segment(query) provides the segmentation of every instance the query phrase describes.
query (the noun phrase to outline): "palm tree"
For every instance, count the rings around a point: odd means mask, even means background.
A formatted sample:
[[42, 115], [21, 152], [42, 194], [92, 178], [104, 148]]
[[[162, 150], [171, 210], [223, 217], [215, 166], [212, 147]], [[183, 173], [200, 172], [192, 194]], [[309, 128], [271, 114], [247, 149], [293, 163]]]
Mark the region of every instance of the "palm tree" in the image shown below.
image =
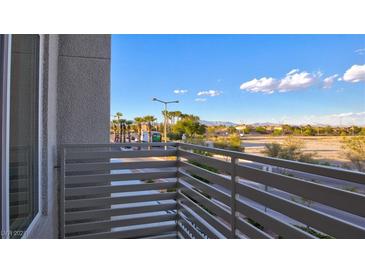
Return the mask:
[[111, 123], [111, 127], [113, 132], [114, 132], [114, 143], [118, 142], [119, 141], [118, 136], [118, 129], [119, 121], [115, 119], [113, 119]]
[[120, 143], [121, 141], [121, 117], [124, 115], [120, 112], [116, 112], [116, 114], [114, 115], [116, 118], [116, 119], [112, 121], [115, 121], [115, 125], [116, 129], [115, 134], [115, 142], [119, 141]]
[[120, 119], [119, 121], [120, 125], [121, 141], [123, 143], [125, 143], [126, 137], [125, 139], [126, 135], [126, 119]]
[[126, 124], [127, 134], [129, 142], [131, 142], [131, 127], [133, 123], [133, 122], [132, 120], [128, 120], [124, 123]]
[[144, 121], [145, 122], [147, 123], [148, 131], [148, 138], [149, 142], [152, 142], [152, 133], [151, 135], [152, 127], [152, 123], [156, 121], [156, 118], [155, 117], [151, 115], [148, 115], [143, 117]]
[[169, 125], [173, 123], [174, 113], [173, 111], [167, 111], [163, 110], [162, 113], [162, 114], [164, 118], [164, 124], [166, 121], [166, 125], [167, 131], [170, 131]]
[[144, 118], [140, 117], [135, 117], [134, 119], [135, 123], [137, 126], [137, 130], [138, 136], [137, 138], [138, 142], [141, 142], [141, 138], [142, 126], [143, 121], [144, 123]]
[[124, 115], [120, 112], [118, 112], [114, 115], [117, 117], [117, 120], [121, 120], [119, 119]]
[[171, 112], [172, 120], [172, 124], [177, 124], [175, 123], [179, 120], [177, 119], [180, 118], [182, 114], [181, 111], [173, 111]]

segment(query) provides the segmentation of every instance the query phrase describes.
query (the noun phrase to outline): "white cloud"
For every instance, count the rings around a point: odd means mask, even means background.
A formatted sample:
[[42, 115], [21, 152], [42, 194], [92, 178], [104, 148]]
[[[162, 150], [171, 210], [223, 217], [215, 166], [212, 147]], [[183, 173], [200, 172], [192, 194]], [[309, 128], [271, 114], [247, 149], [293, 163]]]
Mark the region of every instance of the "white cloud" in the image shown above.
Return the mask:
[[208, 99], [204, 98], [196, 98], [195, 101], [198, 102], [204, 102]]
[[305, 89], [315, 84], [320, 76], [321, 76], [320, 73], [309, 73], [305, 71], [301, 72], [297, 71], [295, 72], [291, 71], [291, 73], [289, 73], [282, 79], [281, 80], [279, 86], [278, 85], [279, 92], [284, 92], [296, 90], [301, 89]]
[[325, 78], [323, 81], [323, 88], [327, 89], [332, 87], [332, 86], [334, 82], [338, 76], [338, 74], [336, 74]]
[[363, 65], [354, 65], [345, 72], [342, 78], [343, 78], [344, 81], [348, 82], [355, 83], [363, 81], [365, 82], [365, 64]]
[[241, 84], [240, 89], [245, 90], [246, 90], [253, 93], [260, 92], [271, 94], [272, 93], [276, 90], [278, 85], [278, 81], [276, 79], [269, 77], [271, 78], [262, 77], [264, 78], [256, 79], [256, 78], [250, 81]]
[[364, 55], [365, 53], [365, 48], [361, 48], [354, 51], [354, 52], [360, 55]]
[[188, 92], [188, 90], [181, 89], [177, 89], [173, 91], [175, 94], [183, 94]]
[[288, 75], [294, 74], [300, 71], [299, 70], [299, 69], [295, 69], [291, 70], [291, 71], [286, 74]]
[[307, 88], [315, 84], [319, 80], [322, 75], [320, 72], [314, 73], [309, 73], [305, 71], [301, 72], [297, 69], [293, 69], [286, 74], [284, 78], [278, 80], [272, 77], [265, 77], [258, 79], [254, 79], [247, 82], [241, 84], [240, 89], [255, 93], [260, 92], [270, 94], [274, 93], [275, 91], [284, 92], [296, 90], [303, 89]]
[[208, 96], [213, 97], [221, 95], [221, 92], [219, 91], [213, 90], [210, 90], [206, 91], [201, 91], [196, 94], [199, 96]]

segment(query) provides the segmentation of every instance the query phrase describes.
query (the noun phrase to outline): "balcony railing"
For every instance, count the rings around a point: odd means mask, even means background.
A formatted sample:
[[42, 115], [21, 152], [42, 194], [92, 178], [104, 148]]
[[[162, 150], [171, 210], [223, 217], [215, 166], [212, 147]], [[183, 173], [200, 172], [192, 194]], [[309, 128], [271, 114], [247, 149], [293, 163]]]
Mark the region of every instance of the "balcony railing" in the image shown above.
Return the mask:
[[60, 200], [60, 238], [262, 238], [365, 238], [365, 174], [361, 173], [309, 164], [290, 161], [183, 143], [161, 143], [145, 144], [130, 143], [124, 144], [89, 145], [67, 145], [62, 148]]

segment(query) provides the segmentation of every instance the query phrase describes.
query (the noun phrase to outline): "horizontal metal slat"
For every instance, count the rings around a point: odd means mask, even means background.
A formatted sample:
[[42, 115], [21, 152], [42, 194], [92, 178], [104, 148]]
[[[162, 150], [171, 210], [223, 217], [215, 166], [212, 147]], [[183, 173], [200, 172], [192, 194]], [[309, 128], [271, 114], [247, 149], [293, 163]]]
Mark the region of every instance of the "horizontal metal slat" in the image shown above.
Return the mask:
[[81, 222], [81, 221], [85, 220], [102, 218], [106, 218], [114, 216], [125, 215], [139, 214], [140, 213], [155, 212], [171, 210], [176, 210], [176, 202], [171, 202], [165, 204], [147, 205], [143, 205], [133, 206], [122, 208], [116, 208], [96, 210], [88, 210], [76, 212], [71, 212], [65, 213], [65, 218], [66, 222], [77, 221]]
[[205, 196], [193, 189], [187, 184], [182, 181], [179, 181], [179, 187], [181, 191], [181, 192], [195, 200], [200, 204], [207, 208], [223, 219], [228, 222], [230, 222], [230, 211], [224, 208], [220, 205], [213, 201], [205, 197]]
[[209, 152], [213, 154], [224, 155], [224, 156], [235, 157], [240, 156], [242, 153], [234, 151], [221, 149], [217, 148], [213, 148], [205, 146], [191, 144], [183, 143], [179, 143], [178, 145], [178, 149], [195, 149], [197, 150]]
[[213, 197], [214, 198], [227, 205], [229, 207], [231, 203], [231, 199], [229, 195], [218, 189], [202, 181], [201, 181], [182, 171], [180, 171], [179, 174], [180, 181], [182, 180], [188, 183], [194, 187], [197, 188]]
[[365, 202], [365, 196], [360, 194], [338, 189], [299, 179], [287, 176], [243, 166], [237, 164], [237, 175], [243, 178], [270, 186], [299, 196], [343, 210], [360, 216], [365, 217], [365, 212], [364, 208]]
[[272, 238], [271, 236], [252, 225], [246, 221], [240, 218], [236, 217], [236, 228], [246, 235], [250, 238], [259, 239], [268, 239]]
[[314, 209], [309, 208], [291, 201], [282, 198], [274, 194], [262, 191], [249, 186], [238, 183], [236, 187], [237, 193], [256, 202], [260, 203], [274, 210], [290, 217], [295, 220], [318, 229], [321, 231], [337, 238], [365, 238], [365, 228], [352, 224]]
[[280, 236], [290, 239], [303, 239], [314, 238], [313, 236], [298, 228], [294, 226], [289, 223], [284, 222], [248, 204], [241, 200], [242, 201], [236, 201], [236, 210], [240, 213], [253, 220], [259, 223], [265, 227], [271, 230]]
[[198, 215], [191, 209], [184, 204], [180, 201], [178, 202], [179, 208], [178, 212], [183, 212], [183, 213], [190, 221], [194, 223], [199, 227], [203, 234], [207, 235], [209, 238], [213, 239], [217, 239], [220, 237], [220, 233], [215, 232], [216, 229], [215, 229], [206, 221], [201, 217]]
[[198, 145], [188, 144], [178, 144], [179, 148], [190, 149], [196, 149], [209, 152], [215, 154], [223, 155], [265, 164], [270, 165], [291, 169], [314, 174], [327, 177], [330, 177], [347, 181], [349, 181], [361, 184], [365, 184], [365, 174], [360, 172], [351, 171], [337, 168], [323, 166], [312, 164], [293, 161], [282, 159], [261, 156], [239, 152], [232, 151], [221, 149], [207, 147]]
[[215, 216], [214, 216], [193, 201], [187, 196], [179, 190], [178, 193], [179, 197], [178, 199], [185, 205], [193, 211], [199, 216], [202, 218], [214, 228], [217, 232], [221, 234], [218, 238], [225, 238], [223, 237], [229, 238], [231, 234], [230, 228]]
[[157, 235], [163, 233], [173, 232], [176, 231], [176, 224], [162, 224], [160, 225], [152, 226], [148, 227], [146, 226], [142, 228], [129, 229], [127, 230], [111, 232], [97, 233], [81, 235], [70, 237], [68, 238], [77, 239], [102, 239], [125, 238], [136, 238]]
[[65, 226], [65, 231], [67, 234], [76, 233], [94, 230], [103, 229], [109, 229], [117, 227], [130, 226], [143, 224], [156, 223], [168, 221], [172, 221], [176, 219], [176, 213], [163, 213], [158, 215], [148, 216], [140, 216], [136, 217], [132, 215], [132, 217], [125, 218], [118, 220], [111, 220], [107, 221], [93, 222], [77, 224], [71, 224]]
[[88, 171], [108, 171], [112, 170], [133, 169], [158, 168], [177, 167], [177, 161], [176, 161], [165, 160], [167, 161], [149, 161], [127, 162], [123, 162], [101, 163], [70, 163], [66, 164], [66, 172], [72, 172], [79, 171], [77, 172]]
[[177, 226], [178, 235], [180, 239], [193, 239], [191, 235], [189, 234], [188, 234], [187, 230], [183, 228], [179, 223]]
[[136, 203], [140, 202], [155, 201], [170, 200], [176, 198], [176, 192], [169, 193], [163, 193], [149, 194], [135, 195], [131, 195], [120, 197], [97, 198], [89, 199], [66, 200], [65, 205], [66, 210], [71, 209], [73, 210], [77, 209], [81, 209], [87, 207], [106, 206], [120, 204]]
[[66, 186], [70, 184], [76, 184], [94, 182], [102, 182], [115, 181], [138, 180], [156, 179], [165, 178], [177, 178], [177, 172], [171, 171], [158, 171], [156, 172], [142, 172], [136, 173], [114, 174], [92, 175], [66, 176], [65, 180]]
[[139, 239], [177, 239], [177, 232], [175, 231], [171, 233], [168, 233], [155, 236], [143, 237]]
[[179, 172], [180, 171], [187, 173], [191, 175], [196, 175], [205, 179], [209, 181], [214, 184], [218, 184], [228, 190], [230, 190], [232, 185], [231, 180], [218, 174], [209, 171], [186, 162], [180, 162], [179, 165]]
[[166, 147], [164, 146], [171, 147], [176, 147], [177, 143], [173, 142], [154, 142], [150, 143], [146, 142], [136, 143], [131, 143], [127, 142], [129, 143], [120, 143], [92, 144], [65, 144], [61, 145], [62, 150], [63, 149], [75, 151], [73, 150], [78, 149], [83, 149], [104, 148], [111, 148], [130, 147], [159, 147]]
[[242, 157], [239, 158], [265, 164], [299, 171], [318, 175], [352, 182], [360, 184], [365, 184], [365, 174], [359, 172], [346, 170], [344, 169], [330, 167], [326, 167], [318, 165], [281, 159], [260, 156], [243, 153]]
[[192, 160], [215, 168], [221, 171], [223, 171], [229, 173], [231, 172], [231, 164], [227, 162], [210, 157], [182, 150], [178, 150], [178, 156], [181, 157], [185, 158], [188, 160]]
[[181, 215], [178, 221], [178, 224], [183, 225], [188, 232], [196, 239], [203, 239], [203, 237], [199, 231], [188, 221]]
[[98, 194], [108, 194], [120, 192], [131, 192], [151, 190], [156, 190], [165, 189], [176, 188], [178, 182], [158, 182], [156, 183], [130, 184], [122, 185], [97, 186], [95, 187], [84, 187], [66, 188], [65, 193], [66, 199], [70, 197], [81, 196], [93, 195]]
[[66, 161], [71, 160], [84, 160], [91, 159], [114, 158], [131, 158], [154, 157], [176, 156], [176, 149], [162, 150], [149, 150], [127, 151], [121, 151], [87, 152], [67, 152], [66, 157]]

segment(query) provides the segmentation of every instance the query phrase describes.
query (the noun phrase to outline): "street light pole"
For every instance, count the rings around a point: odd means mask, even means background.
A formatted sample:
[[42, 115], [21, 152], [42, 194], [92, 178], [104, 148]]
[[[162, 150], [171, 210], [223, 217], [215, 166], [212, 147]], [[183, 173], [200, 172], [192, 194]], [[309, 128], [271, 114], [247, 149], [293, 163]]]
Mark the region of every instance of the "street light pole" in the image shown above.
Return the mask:
[[173, 103], [179, 103], [179, 101], [175, 100], [177, 101], [166, 101], [160, 100], [156, 98], [154, 98], [151, 100], [159, 102], [164, 104], [164, 141], [166, 144], [167, 140], [167, 105]]

